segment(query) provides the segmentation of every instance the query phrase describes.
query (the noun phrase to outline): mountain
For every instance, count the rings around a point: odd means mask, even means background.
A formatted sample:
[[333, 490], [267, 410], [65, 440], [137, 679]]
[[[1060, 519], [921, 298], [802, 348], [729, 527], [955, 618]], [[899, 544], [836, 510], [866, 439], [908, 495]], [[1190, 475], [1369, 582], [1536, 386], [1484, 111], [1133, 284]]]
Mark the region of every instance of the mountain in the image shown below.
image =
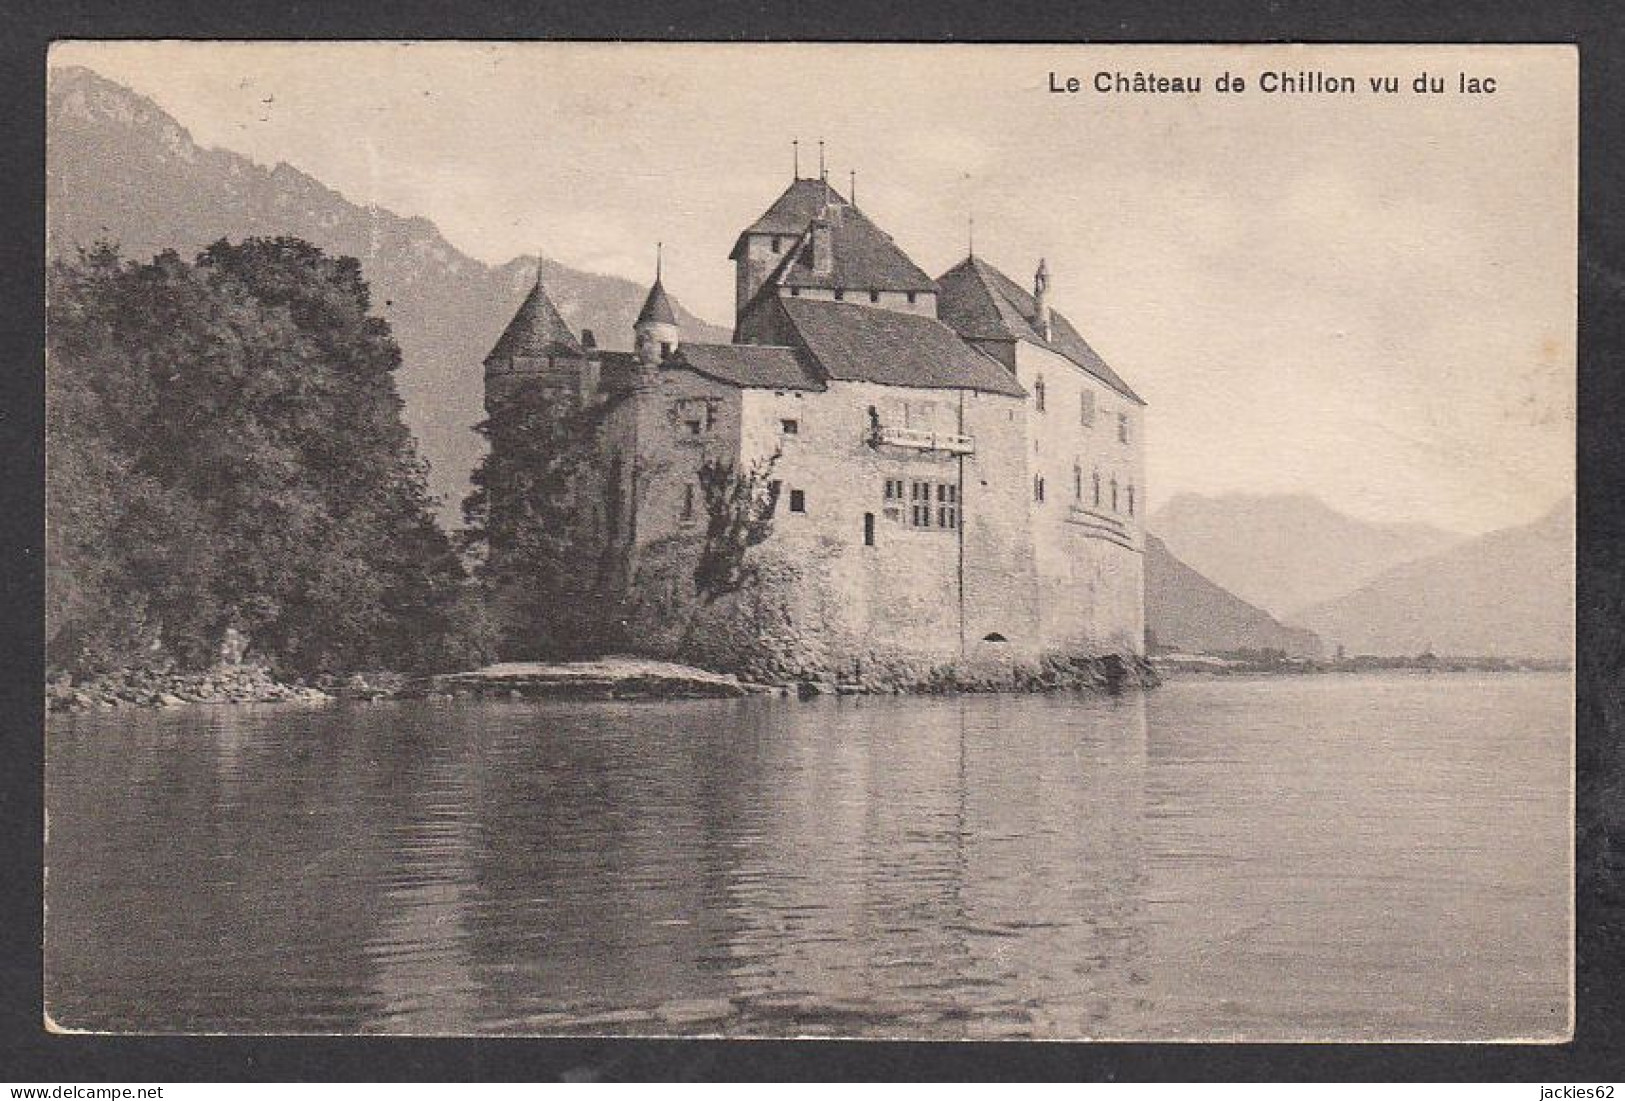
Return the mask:
[[1267, 613], [1228, 592], [1175, 557], [1159, 537], [1147, 535], [1145, 555], [1146, 615], [1148, 633], [1160, 648], [1197, 653], [1222, 653], [1246, 650], [1279, 650], [1296, 657], [1316, 657], [1321, 651], [1321, 642], [1314, 632], [1284, 625]]
[[[482, 453], [484, 443], [470, 429], [482, 419], [482, 361], [536, 278], [536, 260], [520, 258], [494, 268], [468, 257], [449, 244], [430, 221], [358, 205], [291, 166], [264, 167], [232, 152], [198, 147], [186, 130], [153, 102], [82, 67], [51, 70], [47, 109], [47, 240], [53, 258], [103, 239], [116, 241], [126, 256], [141, 259], [168, 248], [189, 256], [220, 237], [299, 236], [330, 252], [358, 257], [373, 291], [373, 310], [389, 320], [404, 357], [397, 381], [405, 403], [405, 416], [431, 466], [431, 486], [444, 500], [445, 521], [456, 524], [469, 473]], [[628, 280], [580, 272], [544, 258], [541, 271], [551, 296], [573, 328], [591, 327], [603, 348], [629, 350], [633, 323], [647, 289]], [[686, 339], [727, 342], [731, 334], [675, 306]]]
[[1575, 524], [1572, 498], [1533, 524], [1493, 532], [1432, 556], [1390, 569], [1351, 593], [1301, 612], [1300, 619], [1320, 633], [1329, 646], [1342, 645], [1349, 654], [1413, 655], [1429, 650], [1442, 656], [1491, 656], [1513, 658], [1573, 658]]
[[1348, 593], [1392, 566], [1439, 552], [1463, 537], [1424, 524], [1374, 524], [1341, 514], [1310, 495], [1231, 495], [1212, 497], [1181, 493], [1151, 517], [1148, 526], [1159, 534], [1174, 555], [1226, 590], [1276, 616], [1301, 623], [1296, 611]]

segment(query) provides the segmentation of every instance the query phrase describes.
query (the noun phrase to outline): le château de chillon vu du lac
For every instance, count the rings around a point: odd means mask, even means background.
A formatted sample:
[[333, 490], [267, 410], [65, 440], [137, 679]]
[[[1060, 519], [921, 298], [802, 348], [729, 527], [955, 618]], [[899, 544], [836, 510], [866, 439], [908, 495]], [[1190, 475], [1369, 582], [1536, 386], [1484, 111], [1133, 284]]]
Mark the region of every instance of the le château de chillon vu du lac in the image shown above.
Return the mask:
[[522, 397], [593, 422], [592, 461], [577, 468], [607, 536], [629, 636], [642, 651], [775, 681], [849, 679], [916, 687], [936, 676], [1009, 678], [1012, 669], [1069, 663], [1112, 678], [1145, 672], [1143, 401], [1050, 303], [1050, 272], [1040, 259], [1029, 290], [973, 253], [934, 280], [822, 174], [794, 181], [732, 244], [737, 309], [731, 344], [686, 341], [658, 271], [635, 324], [635, 352], [605, 351], [590, 330], [572, 332], [539, 278], [484, 362], [485, 404], [493, 417]]

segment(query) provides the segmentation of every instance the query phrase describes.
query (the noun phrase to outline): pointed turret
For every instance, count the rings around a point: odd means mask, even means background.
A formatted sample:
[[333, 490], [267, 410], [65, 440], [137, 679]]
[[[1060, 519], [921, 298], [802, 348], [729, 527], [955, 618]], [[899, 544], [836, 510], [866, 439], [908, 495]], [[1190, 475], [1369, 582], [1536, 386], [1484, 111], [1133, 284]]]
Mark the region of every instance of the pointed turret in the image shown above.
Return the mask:
[[1053, 340], [1051, 312], [1048, 296], [1050, 278], [1046, 260], [1042, 257], [1035, 274], [1033, 295], [1035, 306], [1033, 322], [1034, 327], [1046, 341]]
[[639, 361], [646, 366], [654, 367], [677, 350], [680, 334], [675, 312], [664, 289], [661, 276], [662, 256], [661, 246], [657, 245], [657, 261], [655, 279], [634, 325], [636, 350]]
[[570, 329], [544, 287], [539, 256], [537, 276], [532, 288], [484, 361], [486, 408], [509, 397], [521, 386], [539, 384], [555, 393], [566, 394], [585, 402], [596, 384], [596, 362]]
[[540, 259], [535, 282], [531, 290], [485, 360], [487, 368], [514, 370], [517, 361], [532, 359], [545, 361], [549, 357], [580, 357], [584, 354], [581, 344], [569, 328], [543, 286]]
[[658, 276], [647, 296], [635, 324], [640, 325], [651, 322], [672, 325], [677, 325], [675, 314], [668, 297]]

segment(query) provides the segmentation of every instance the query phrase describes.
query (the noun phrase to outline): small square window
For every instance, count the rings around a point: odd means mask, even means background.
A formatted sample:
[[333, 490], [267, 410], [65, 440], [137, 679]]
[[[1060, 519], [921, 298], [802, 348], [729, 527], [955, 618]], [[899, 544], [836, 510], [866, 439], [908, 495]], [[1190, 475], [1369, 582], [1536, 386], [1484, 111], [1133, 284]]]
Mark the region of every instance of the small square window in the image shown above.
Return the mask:
[[772, 236], [770, 240], [771, 250], [774, 253], [779, 253], [781, 250], [781, 239], [777, 236]]
[[844, 297], [845, 293], [844, 289], [837, 289], [834, 293], [834, 301], [844, 301]]
[[799, 489], [791, 489], [789, 497], [789, 511], [796, 513], [803, 513], [806, 511], [805, 506], [805, 494], [803, 490]]
[[880, 299], [880, 292], [872, 289], [869, 293], [869, 299], [871, 303], [878, 303]]
[[660, 347], [660, 354], [663, 359], [670, 357], [674, 348], [670, 342], [661, 342]]
[[690, 419], [684, 422], [690, 435], [698, 436], [702, 433], [703, 427], [702, 421], [698, 419]]
[[781, 419], [781, 430], [784, 435], [795, 435], [799, 433], [799, 420], [792, 418]]
[[800, 287], [791, 287], [790, 290], [791, 297], [800, 297]]
[[907, 304], [916, 304], [917, 293], [913, 291], [909, 291], [906, 295]]

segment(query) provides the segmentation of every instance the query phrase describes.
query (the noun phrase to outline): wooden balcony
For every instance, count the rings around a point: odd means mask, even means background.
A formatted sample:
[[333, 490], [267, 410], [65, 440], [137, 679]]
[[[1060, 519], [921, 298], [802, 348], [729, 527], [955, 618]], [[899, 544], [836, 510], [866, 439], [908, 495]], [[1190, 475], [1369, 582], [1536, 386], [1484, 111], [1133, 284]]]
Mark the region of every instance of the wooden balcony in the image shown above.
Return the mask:
[[870, 441], [876, 445], [889, 445], [924, 451], [941, 451], [953, 454], [973, 454], [975, 450], [974, 438], [966, 435], [884, 425], [877, 425], [872, 432]]

